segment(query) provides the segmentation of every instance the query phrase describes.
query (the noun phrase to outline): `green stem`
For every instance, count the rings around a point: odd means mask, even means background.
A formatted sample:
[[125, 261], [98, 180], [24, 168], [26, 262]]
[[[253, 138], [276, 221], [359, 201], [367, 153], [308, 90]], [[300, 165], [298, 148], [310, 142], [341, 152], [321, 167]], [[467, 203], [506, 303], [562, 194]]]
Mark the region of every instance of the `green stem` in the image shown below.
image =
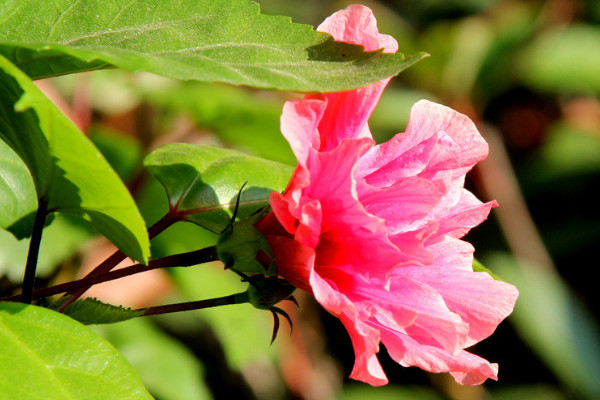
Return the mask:
[[23, 303], [30, 304], [32, 301], [36, 270], [42, 235], [47, 215], [47, 204], [44, 199], [40, 199], [38, 208], [36, 214], [30, 242], [23, 281], [23, 286], [21, 300]]
[[136, 310], [144, 313], [139, 316], [144, 316], [164, 314], [171, 313], [194, 310], [202, 309], [226, 305], [247, 303], [249, 300], [248, 292], [244, 292], [223, 297], [190, 302], [180, 303], [152, 307]]

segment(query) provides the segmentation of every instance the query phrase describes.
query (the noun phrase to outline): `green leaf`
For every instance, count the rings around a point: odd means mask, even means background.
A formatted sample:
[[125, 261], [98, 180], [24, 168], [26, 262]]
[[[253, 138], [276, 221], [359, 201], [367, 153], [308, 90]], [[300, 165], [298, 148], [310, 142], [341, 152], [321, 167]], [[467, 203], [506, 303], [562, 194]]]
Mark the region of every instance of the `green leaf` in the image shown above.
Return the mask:
[[[83, 324], [108, 324], [125, 321], [140, 316], [143, 312], [119, 306], [104, 303], [94, 298], [86, 298], [81, 300], [77, 300], [66, 308], [63, 313]], [[64, 297], [52, 305], [51, 309], [58, 310], [63, 303], [68, 300], [68, 297]]]
[[[27, 166], [33, 178], [38, 198], [46, 202], [49, 210], [69, 213], [86, 219], [131, 258], [145, 262], [149, 254], [149, 243], [144, 222], [131, 196], [117, 175], [95, 147], [37, 88], [29, 78], [7, 60], [0, 55], [0, 136], [21, 158]], [[16, 236], [21, 238], [31, 234], [31, 225], [23, 224], [21, 219], [7, 228]]]
[[485, 272], [489, 274], [493, 279], [500, 281], [504, 281], [498, 275], [494, 273], [483, 265], [481, 262], [476, 259], [473, 259], [472, 268], [473, 266], [473, 271], [478, 272]]
[[330, 35], [314, 31], [311, 26], [292, 23], [288, 17], [262, 15], [256, 3], [245, 0], [179, 0], [176, 5], [165, 1], [137, 0], [66, 0], [59, 2], [49, 2], [45, 0], [13, 0], [0, 3], [0, 51], [33, 78], [39, 78], [114, 66], [133, 71], [144, 71], [184, 80], [218, 81], [264, 88], [306, 91], [339, 91], [358, 87], [395, 75], [423, 58], [424, 54], [407, 57], [402, 54], [384, 54], [380, 52], [364, 52], [362, 47], [334, 42]]
[[186, 220], [193, 222], [215, 233], [220, 233], [229, 223], [240, 189], [247, 182], [240, 196], [240, 206], [237, 214], [240, 219], [244, 219], [268, 204], [268, 198], [271, 191], [282, 191], [286, 186], [293, 171], [290, 166], [247, 155], [233, 150], [194, 144], [175, 143], [163, 146], [155, 150], [145, 158], [144, 164], [153, 176], [158, 179], [166, 189], [171, 209]]
[[597, 372], [600, 368], [600, 328], [585, 306], [555, 271], [524, 262], [516, 260], [505, 254], [496, 254], [486, 261], [519, 288], [520, 295], [510, 319], [521, 337], [549, 368], [553, 371], [557, 378], [581, 396], [576, 397], [594, 399], [600, 398], [600, 382], [597, 378]]
[[152, 398], [143, 386], [133, 368], [117, 351], [113, 346], [84, 326], [69, 318], [54, 311], [34, 306], [15, 303], [0, 303], [0, 394], [1, 399], [36, 400], [42, 398], [46, 400], [62, 400], [67, 399], [88, 400], [136, 400]]
[[36, 212], [37, 204], [35, 190], [30, 173], [23, 162], [6, 143], [0, 140], [0, 227], [5, 229], [28, 215], [32, 215]]

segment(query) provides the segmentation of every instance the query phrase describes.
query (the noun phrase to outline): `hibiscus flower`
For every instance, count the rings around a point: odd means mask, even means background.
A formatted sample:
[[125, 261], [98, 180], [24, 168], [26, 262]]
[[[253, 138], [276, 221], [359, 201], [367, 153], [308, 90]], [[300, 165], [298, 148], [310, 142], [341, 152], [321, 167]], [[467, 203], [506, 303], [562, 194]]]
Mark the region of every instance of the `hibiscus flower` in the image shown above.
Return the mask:
[[[472, 271], [473, 246], [459, 239], [486, 218], [495, 202], [483, 203], [464, 188], [465, 174], [480, 160], [487, 156], [488, 147], [471, 120], [452, 109], [423, 100], [414, 105], [406, 132], [396, 135], [387, 143], [376, 145], [368, 128], [367, 121], [389, 79], [358, 89], [344, 92], [312, 95], [285, 103], [281, 119], [281, 129], [299, 162], [284, 194], [272, 193], [270, 200], [272, 212], [256, 225], [272, 246], [277, 273], [295, 286], [312, 294], [327, 311], [340, 319], [350, 335], [355, 353], [355, 364], [350, 377], [375, 385], [387, 384], [387, 378], [377, 358], [380, 342], [385, 345], [391, 357], [402, 366], [416, 366], [431, 372], [450, 372], [460, 384], [480, 384], [488, 378], [497, 379], [498, 366], [465, 350], [493, 333], [498, 324], [512, 312], [518, 293], [514, 286], [491, 278], [487, 273]], [[378, 33], [375, 19], [368, 7], [353, 5], [330, 16], [318, 29], [332, 34], [336, 40], [362, 45], [369, 51], [382, 48], [387, 52], [395, 52], [398, 44], [392, 37]]]

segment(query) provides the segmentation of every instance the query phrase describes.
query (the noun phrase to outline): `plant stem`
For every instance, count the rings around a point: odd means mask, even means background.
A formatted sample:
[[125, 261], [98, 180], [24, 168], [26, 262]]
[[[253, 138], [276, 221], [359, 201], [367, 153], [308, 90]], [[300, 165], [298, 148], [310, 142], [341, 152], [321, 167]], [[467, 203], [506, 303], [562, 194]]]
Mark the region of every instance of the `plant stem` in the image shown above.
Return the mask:
[[44, 199], [40, 199], [38, 208], [36, 214], [30, 242], [23, 281], [23, 286], [21, 300], [23, 303], [30, 304], [32, 301], [35, 277], [38, 258], [42, 235], [47, 215], [47, 204]]
[[[125, 254], [118, 250], [84, 277], [86, 278], [96, 276], [110, 272], [113, 268], [126, 258]], [[169, 212], [160, 219], [148, 229], [149, 238], [151, 239], [179, 220], [179, 218], [174, 213]], [[64, 303], [59, 310], [60, 313], [67, 307], [83, 295], [92, 285], [88, 285], [68, 294], [72, 297]]]
[[226, 305], [247, 303], [249, 299], [246, 291], [241, 293], [235, 294], [223, 297], [190, 302], [172, 304], [136, 310], [144, 312], [139, 316], [144, 316], [164, 314], [185, 311], [201, 309]]
[[[46, 288], [35, 290], [33, 293], [33, 299], [37, 299], [65, 292], [69, 292], [94, 285], [132, 275], [156, 269], [168, 267], [186, 267], [218, 260], [215, 246], [205, 248], [190, 252], [173, 255], [150, 261], [148, 265], [138, 264], [105, 273], [99, 275], [87, 276], [81, 279], [56, 285]], [[13, 296], [2, 299], [4, 301], [15, 301], [22, 296]]]

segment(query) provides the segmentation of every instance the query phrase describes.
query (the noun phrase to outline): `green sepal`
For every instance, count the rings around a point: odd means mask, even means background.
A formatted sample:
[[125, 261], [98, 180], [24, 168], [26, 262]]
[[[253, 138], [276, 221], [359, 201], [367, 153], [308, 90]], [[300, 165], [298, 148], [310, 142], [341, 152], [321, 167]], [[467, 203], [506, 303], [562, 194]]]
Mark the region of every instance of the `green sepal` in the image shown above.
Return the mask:
[[[231, 222], [220, 235], [217, 241], [217, 253], [220, 260], [225, 264], [226, 268], [239, 272], [247, 274], [261, 274], [269, 276], [277, 276], [274, 264], [274, 257], [269, 243], [265, 237], [253, 226], [268, 213], [270, 208], [266, 207], [254, 214], [248, 218], [238, 222]], [[260, 261], [256, 258], [259, 257]]]
[[297, 304], [292, 295], [296, 288], [285, 280], [281, 278], [260, 276], [254, 276], [249, 278], [250, 285], [247, 291], [249, 298], [248, 302], [258, 309], [273, 310], [274, 305], [284, 300], [291, 300]]
[[271, 345], [277, 337], [280, 325], [279, 316], [283, 316], [288, 322], [291, 330], [293, 328], [292, 320], [289, 315], [282, 309], [274, 305], [284, 300], [289, 300], [298, 305], [296, 299], [292, 296], [296, 288], [285, 280], [277, 277], [267, 277], [260, 275], [256, 275], [248, 278], [250, 285], [246, 292], [248, 296], [248, 301], [256, 308], [270, 311], [273, 317], [274, 322]]

